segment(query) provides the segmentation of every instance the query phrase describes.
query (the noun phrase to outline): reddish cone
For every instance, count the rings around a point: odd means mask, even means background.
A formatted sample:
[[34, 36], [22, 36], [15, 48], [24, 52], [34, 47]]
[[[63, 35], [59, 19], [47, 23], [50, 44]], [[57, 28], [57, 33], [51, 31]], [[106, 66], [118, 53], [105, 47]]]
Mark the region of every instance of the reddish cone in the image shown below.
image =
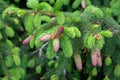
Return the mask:
[[50, 38], [51, 40], [51, 34], [47, 34], [43, 36], [40, 38], [41, 43], [42, 42], [44, 42], [49, 40]]
[[75, 63], [78, 70], [81, 70], [82, 68], [82, 63], [81, 58], [79, 54], [75, 54], [74, 57]]
[[85, 0], [82, 0], [81, 5], [84, 10], [86, 7], [86, 5]]
[[57, 31], [56, 33], [57, 35], [61, 35], [64, 31], [64, 27], [60, 27]]
[[102, 65], [101, 53], [99, 48], [96, 48], [97, 57], [98, 57], [97, 63], [100, 68]]
[[9, 15], [10, 16], [13, 12], [10, 11], [6, 13]]
[[24, 45], [28, 44], [31, 39], [33, 36], [34, 35], [31, 35], [29, 36], [25, 39], [23, 40], [22, 44]]
[[94, 66], [98, 65], [100, 68], [102, 66], [102, 62], [100, 49], [96, 47], [94, 51], [92, 51], [91, 55], [92, 65]]
[[94, 50], [91, 54], [92, 65], [94, 66], [98, 65], [97, 64], [98, 57], [96, 52]]
[[59, 48], [59, 39], [57, 38], [56, 37], [53, 41], [53, 48], [55, 52], [58, 52]]

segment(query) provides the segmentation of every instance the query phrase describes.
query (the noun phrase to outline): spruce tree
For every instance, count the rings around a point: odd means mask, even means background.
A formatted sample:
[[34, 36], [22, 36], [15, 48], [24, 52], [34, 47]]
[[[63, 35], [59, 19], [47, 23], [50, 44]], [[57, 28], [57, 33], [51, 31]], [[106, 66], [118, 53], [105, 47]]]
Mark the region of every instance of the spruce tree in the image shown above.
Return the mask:
[[120, 0], [24, 0], [12, 0], [14, 1], [8, 0], [1, 0], [0, 3], [0, 67], [0, 80], [119, 80], [120, 78], [120, 24], [119, 26], [120, 20], [120, 10], [119, 12], [120, 4]]

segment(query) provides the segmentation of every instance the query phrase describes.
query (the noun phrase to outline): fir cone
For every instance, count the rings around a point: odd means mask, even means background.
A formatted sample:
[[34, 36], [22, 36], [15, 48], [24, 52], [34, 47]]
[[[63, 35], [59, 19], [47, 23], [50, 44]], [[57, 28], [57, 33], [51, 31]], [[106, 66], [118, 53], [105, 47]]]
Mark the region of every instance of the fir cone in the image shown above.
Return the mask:
[[82, 0], [81, 3], [82, 8], [85, 9], [86, 7], [86, 5], [85, 0]]
[[57, 31], [56, 33], [57, 35], [61, 35], [64, 31], [64, 27], [60, 27]]
[[59, 40], [60, 39], [57, 38], [53, 39], [53, 48], [55, 52], [58, 52], [59, 48]]
[[97, 62], [98, 58], [96, 51], [92, 51], [91, 55], [92, 65], [95, 66], [96, 66], [98, 61]]
[[95, 49], [93, 49], [91, 55], [92, 65], [95, 66], [97, 65], [101, 67], [102, 65], [101, 53], [99, 48], [95, 47]]
[[34, 35], [31, 35], [29, 36], [23, 40], [22, 44], [24, 45], [28, 44], [31, 39], [33, 36]]
[[97, 62], [98, 66], [101, 67], [102, 66], [102, 62], [100, 49], [96, 47], [96, 51], [98, 59]]
[[9, 16], [14, 13], [10, 11], [9, 11], [7, 13]]
[[81, 58], [79, 54], [75, 54], [74, 57], [75, 63], [78, 70], [81, 70], [82, 68], [82, 63]]
[[43, 36], [40, 38], [40, 41], [43, 42], [47, 41], [51, 39], [51, 34], [47, 34]]

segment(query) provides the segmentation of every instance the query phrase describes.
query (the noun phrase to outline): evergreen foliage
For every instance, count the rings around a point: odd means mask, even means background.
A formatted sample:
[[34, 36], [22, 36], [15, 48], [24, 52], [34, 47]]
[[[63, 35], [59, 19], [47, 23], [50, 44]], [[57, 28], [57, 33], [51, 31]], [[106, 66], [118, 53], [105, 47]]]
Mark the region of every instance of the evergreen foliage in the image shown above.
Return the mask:
[[60, 0], [11, 0], [0, 0], [0, 67], [0, 80], [119, 80], [120, 78], [120, 21], [120, 1], [118, 0]]

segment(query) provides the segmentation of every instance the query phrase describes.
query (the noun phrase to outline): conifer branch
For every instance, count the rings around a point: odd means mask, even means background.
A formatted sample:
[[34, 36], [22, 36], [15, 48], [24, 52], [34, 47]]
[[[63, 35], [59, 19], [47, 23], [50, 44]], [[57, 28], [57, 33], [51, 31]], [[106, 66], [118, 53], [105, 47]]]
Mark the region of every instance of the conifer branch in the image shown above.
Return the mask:
[[8, 73], [8, 69], [7, 68], [4, 60], [0, 51], [0, 57], [2, 64], [3, 68], [2, 66], [3, 70], [4, 73], [6, 77], [7, 75], [7, 79], [10, 80], [10, 77]]
[[56, 17], [56, 14], [48, 12], [41, 11], [39, 12], [38, 10], [38, 13], [47, 15], [48, 16]]

